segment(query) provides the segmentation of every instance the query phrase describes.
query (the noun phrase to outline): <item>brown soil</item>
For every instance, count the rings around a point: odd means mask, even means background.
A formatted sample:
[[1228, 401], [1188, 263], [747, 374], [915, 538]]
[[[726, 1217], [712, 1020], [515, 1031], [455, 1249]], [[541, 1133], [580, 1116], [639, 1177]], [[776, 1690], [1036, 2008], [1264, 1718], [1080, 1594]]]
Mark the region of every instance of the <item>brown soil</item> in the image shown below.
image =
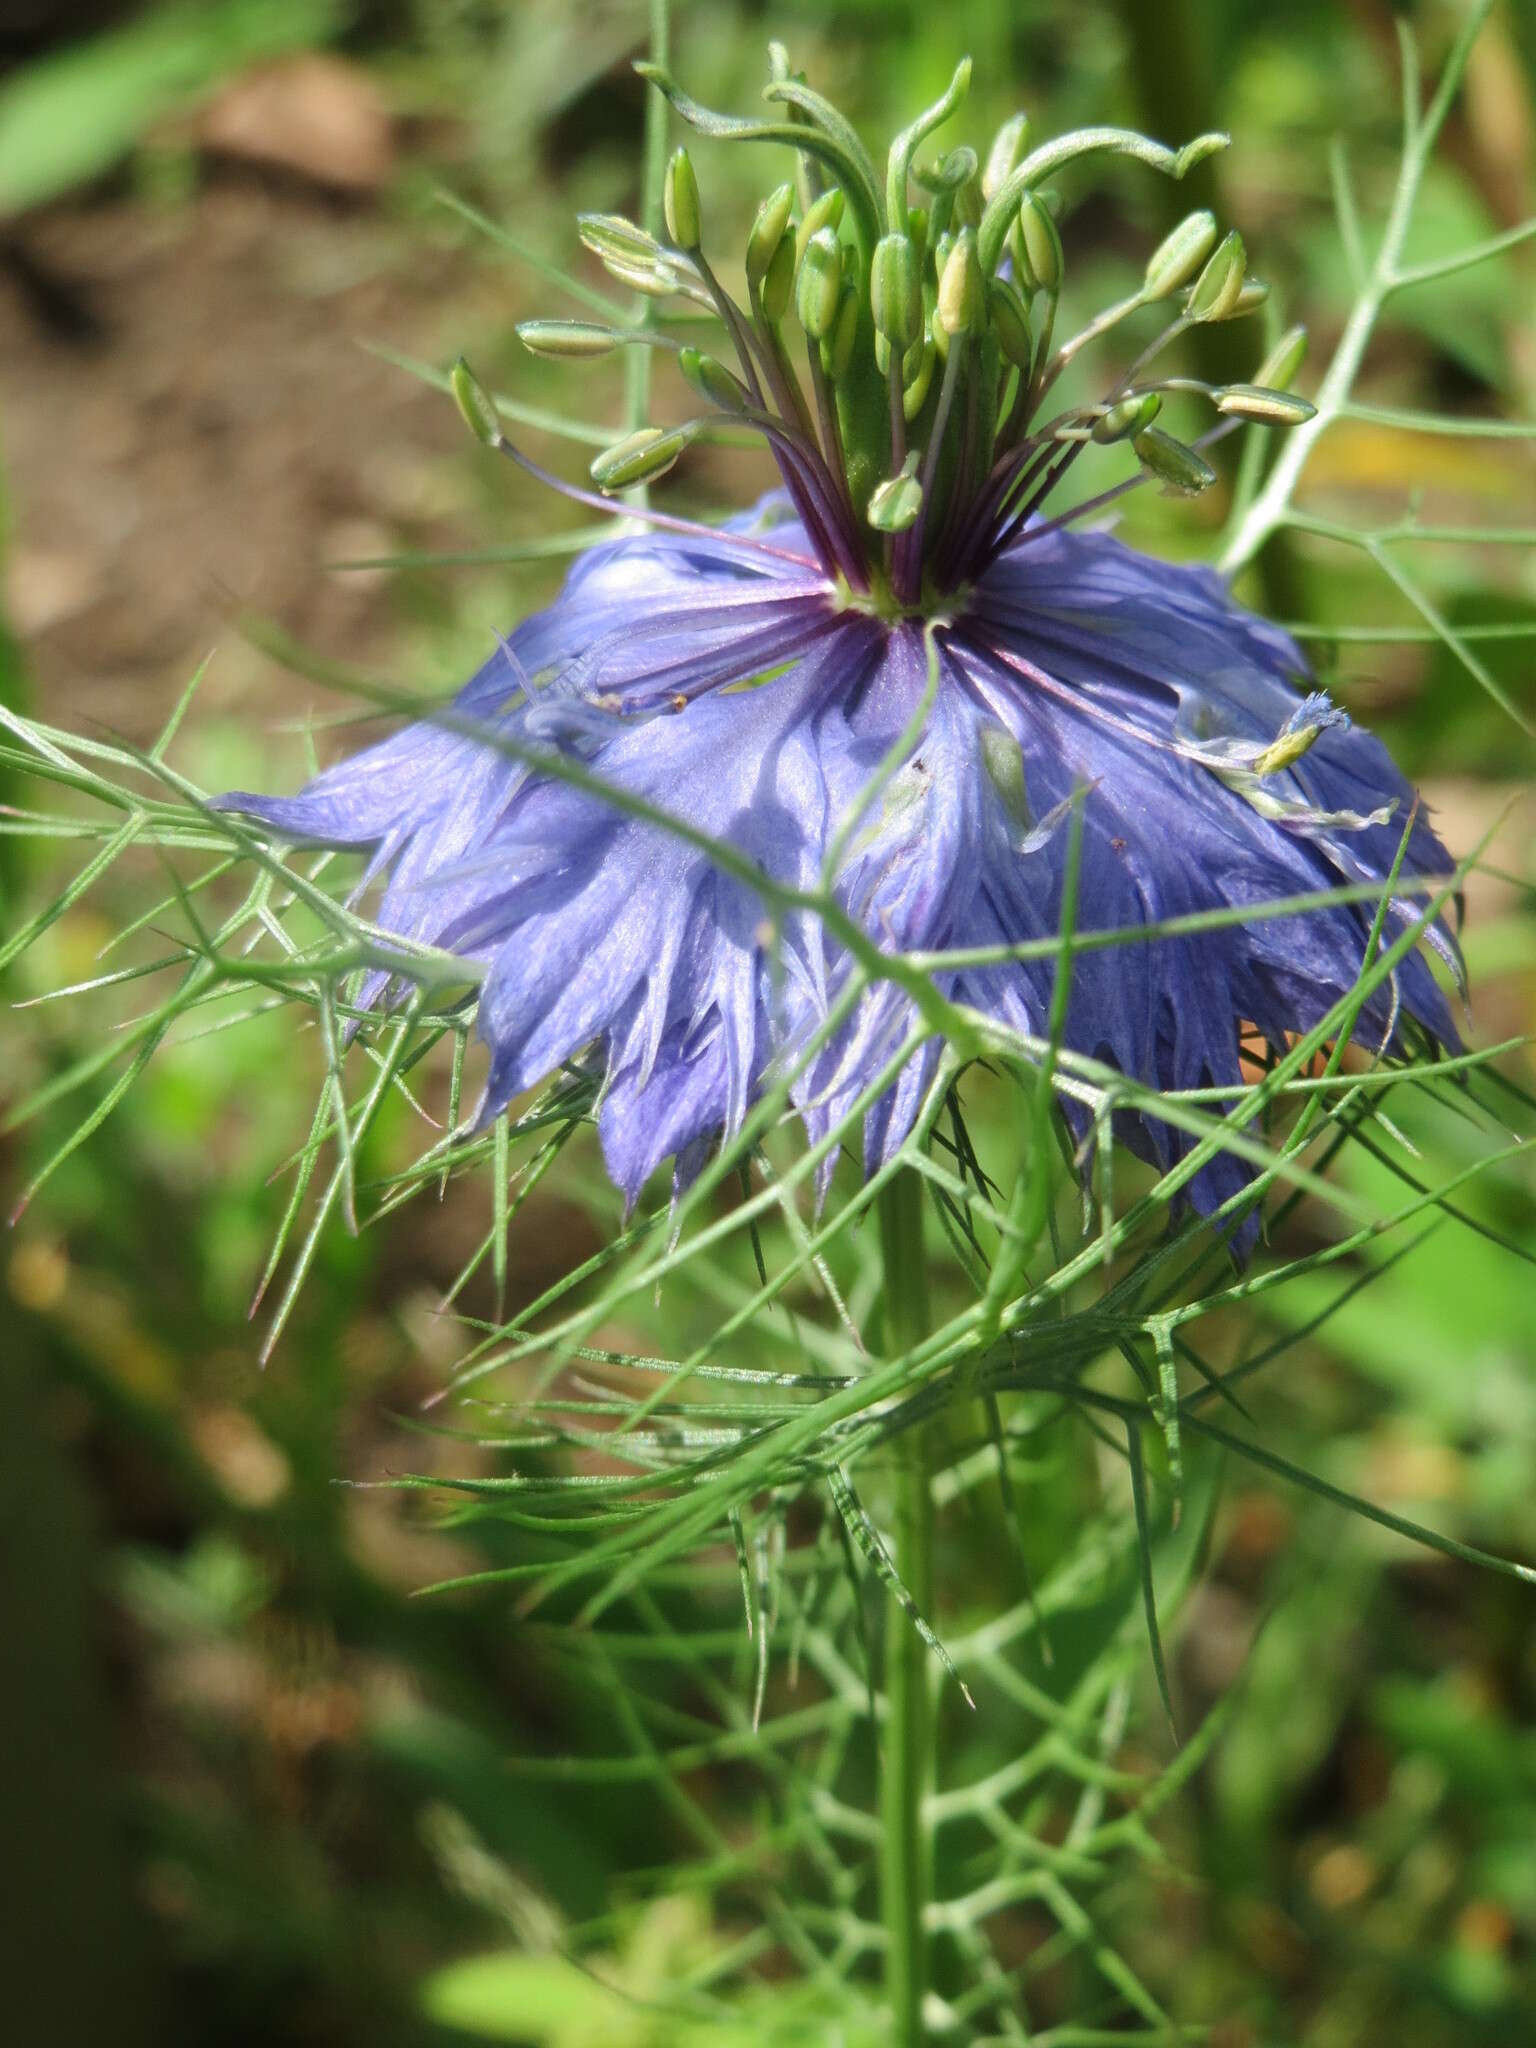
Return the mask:
[[0, 284], [0, 432], [11, 514], [6, 611], [23, 645], [37, 708], [57, 723], [97, 722], [139, 742], [152, 732], [199, 659], [219, 645], [209, 687], [220, 703], [270, 700], [274, 671], [240, 642], [230, 619], [252, 607], [326, 654], [365, 662], [385, 651], [392, 622], [378, 575], [328, 575], [325, 562], [412, 546], [463, 546], [462, 434], [445, 400], [357, 346], [373, 338], [426, 358], [444, 358], [460, 344], [475, 267], [451, 251], [433, 250], [419, 230], [295, 187], [240, 175], [208, 183], [191, 201], [163, 210], [126, 202], [79, 205], [31, 220]]

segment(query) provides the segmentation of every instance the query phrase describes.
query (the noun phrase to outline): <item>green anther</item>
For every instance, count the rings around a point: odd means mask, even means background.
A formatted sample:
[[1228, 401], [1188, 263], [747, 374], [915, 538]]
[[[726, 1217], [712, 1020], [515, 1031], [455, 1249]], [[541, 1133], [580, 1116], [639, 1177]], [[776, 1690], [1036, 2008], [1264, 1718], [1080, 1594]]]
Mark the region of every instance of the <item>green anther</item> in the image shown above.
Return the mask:
[[1028, 278], [1018, 220], [1016, 213], [1005, 232], [1004, 245], [1013, 276], [1018, 281], [1027, 299], [1033, 297], [1034, 289]]
[[1309, 751], [1324, 728], [1316, 724], [1309, 724], [1287, 733], [1283, 733], [1252, 762], [1252, 771], [1263, 779], [1293, 764]]
[[825, 228], [836, 230], [840, 226], [845, 210], [845, 196], [842, 188], [833, 185], [814, 202], [796, 228], [796, 249], [797, 263], [803, 259], [804, 253], [812, 237]]
[[751, 404], [750, 395], [743, 384], [717, 359], [695, 348], [686, 346], [679, 350], [678, 363], [682, 376], [698, 394], [712, 404], [726, 411], [741, 412]]
[[922, 508], [923, 494], [915, 473], [918, 460], [917, 451], [912, 451], [899, 474], [882, 482], [871, 495], [866, 515], [869, 523], [878, 532], [895, 534], [905, 531], [916, 521]]
[[982, 762], [1011, 822], [1021, 836], [1029, 830], [1033, 821], [1028, 803], [1022, 751], [1017, 741], [999, 724], [991, 720], [980, 722], [980, 735]]
[[999, 130], [989, 151], [981, 176], [981, 192], [984, 199], [990, 201], [998, 189], [1022, 159], [1028, 147], [1031, 126], [1028, 115], [1021, 112], [1011, 117]]
[[1186, 318], [1194, 323], [1226, 320], [1236, 312], [1244, 284], [1246, 253], [1241, 235], [1233, 229], [1221, 242], [1206, 262], [1190, 292], [1185, 311]]
[[663, 210], [669, 237], [676, 247], [691, 252], [700, 246], [702, 228], [699, 190], [695, 172], [686, 148], [679, 147], [672, 155], [667, 165], [663, 193]]
[[589, 468], [592, 479], [604, 492], [616, 492], [640, 483], [652, 481], [670, 470], [698, 431], [697, 427], [666, 429], [645, 427], [628, 436], [596, 457]]
[[909, 215], [909, 230], [919, 242], [935, 248], [941, 236], [956, 226], [973, 225], [979, 204], [976, 185], [977, 161], [975, 151], [961, 144], [950, 151], [938, 164], [916, 173], [926, 190], [932, 194], [932, 204], [925, 208], [914, 208]]
[[618, 282], [646, 296], [660, 298], [675, 296], [684, 288], [680, 279], [660, 262], [647, 263], [630, 263], [608, 256], [604, 261], [608, 273]]
[[977, 254], [974, 228], [966, 228], [957, 238], [940, 275], [937, 311], [938, 324], [951, 336], [969, 336], [979, 332], [985, 319], [987, 299], [984, 279]]
[[1299, 325], [1288, 330], [1268, 353], [1255, 373], [1253, 383], [1270, 390], [1288, 391], [1307, 352], [1308, 340], [1307, 330]]
[[621, 215], [585, 213], [577, 216], [578, 235], [584, 246], [606, 263], [612, 261], [642, 266], [651, 263], [660, 252], [660, 246], [653, 237]]
[[987, 309], [993, 330], [1005, 358], [1027, 374], [1032, 365], [1034, 343], [1025, 302], [1015, 286], [1006, 280], [994, 278], [987, 282]]
[[1175, 492], [1187, 495], [1197, 494], [1216, 482], [1216, 472], [1197, 452], [1155, 426], [1144, 427], [1133, 439], [1133, 448], [1139, 460], [1148, 471]]
[[858, 330], [860, 308], [858, 290], [849, 278], [845, 277], [842, 284], [837, 317], [830, 336], [823, 340], [821, 350], [822, 366], [834, 383], [841, 382], [846, 375], [852, 361]]
[[871, 268], [871, 304], [876, 331], [895, 349], [904, 353], [921, 334], [923, 322], [921, 271], [916, 246], [905, 233], [891, 233], [881, 238], [874, 251]]
[[1063, 267], [1063, 252], [1059, 234], [1050, 212], [1038, 194], [1026, 190], [1020, 202], [1018, 217], [1018, 252], [1021, 258], [1021, 283], [1030, 290], [1042, 290], [1053, 295], [1059, 291]]
[[583, 321], [531, 320], [518, 323], [516, 331], [526, 347], [537, 355], [562, 358], [599, 357], [610, 353], [622, 344], [624, 337], [614, 329]]
[[1215, 217], [1208, 209], [1189, 214], [1159, 245], [1147, 263], [1142, 297], [1150, 302], [1163, 300], [1189, 282], [1209, 257], [1217, 241], [1218, 227]]
[[1161, 410], [1162, 400], [1157, 392], [1150, 392], [1123, 399], [1107, 408], [1094, 423], [1091, 430], [1091, 439], [1100, 444], [1112, 443], [1140, 433], [1151, 424]]
[[783, 318], [791, 299], [795, 277], [795, 239], [786, 233], [781, 239], [762, 282], [761, 301], [764, 314], [770, 325], [776, 326]]
[[915, 376], [904, 385], [902, 402], [905, 419], [910, 423], [921, 412], [931, 386], [937, 351], [930, 340], [924, 346]]
[[843, 263], [843, 249], [834, 227], [826, 226], [817, 230], [806, 245], [800, 261], [796, 285], [796, 308], [798, 317], [807, 334], [819, 340], [830, 333], [838, 317]]
[[1301, 424], [1315, 415], [1316, 408], [1309, 402], [1287, 392], [1259, 385], [1238, 384], [1220, 388], [1216, 395], [1217, 409], [1224, 414], [1260, 422], [1287, 425]]
[[794, 187], [785, 182], [766, 198], [759, 208], [747, 241], [745, 267], [749, 282], [754, 285], [762, 284], [783, 240], [794, 202]]
[[461, 356], [455, 362], [450, 373], [450, 384], [453, 396], [464, 420], [479, 441], [486, 446], [498, 446], [503, 439], [498, 412], [489, 395]]
[[1269, 284], [1249, 278], [1244, 283], [1237, 297], [1232, 317], [1240, 317], [1258, 309], [1267, 302], [1270, 292]]

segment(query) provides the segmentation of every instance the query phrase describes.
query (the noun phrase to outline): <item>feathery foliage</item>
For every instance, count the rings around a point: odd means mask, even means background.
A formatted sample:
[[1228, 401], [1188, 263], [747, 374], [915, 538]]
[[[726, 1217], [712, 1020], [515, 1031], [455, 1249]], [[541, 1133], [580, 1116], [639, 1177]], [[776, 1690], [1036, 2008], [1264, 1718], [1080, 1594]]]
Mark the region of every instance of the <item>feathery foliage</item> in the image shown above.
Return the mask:
[[[590, 1967], [596, 1999], [627, 1997], [622, 1957], [664, 1897], [703, 1902], [664, 1988], [667, 2038], [694, 2043], [890, 2040], [892, 1812], [880, 1806], [900, 1713], [931, 1724], [931, 1778], [894, 1815], [912, 1829], [905, 1905], [932, 1951], [915, 2023], [938, 2040], [1076, 2044], [1194, 2040], [1100, 1928], [1127, 1863], [1163, 1857], [1153, 1823], [1203, 1763], [1233, 1706], [1185, 1727], [1163, 1644], [1199, 1567], [1224, 1476], [1244, 1463], [1411, 1540], [1531, 1582], [1536, 1573], [1389, 1512], [1278, 1456], [1252, 1408], [1257, 1380], [1438, 1226], [1492, 1233], [1464, 1205], [1467, 1186], [1502, 1169], [1530, 1128], [1529, 1105], [1500, 1074], [1504, 1046], [1381, 1053], [1358, 1021], [1483, 857], [1413, 888], [1419, 919], [1391, 938], [1385, 920], [1398, 878], [1113, 931], [1078, 931], [1070, 896], [1056, 937], [996, 950], [1049, 962], [1061, 991], [1086, 953], [1360, 903], [1375, 920], [1367, 967], [1318, 1025], [1281, 1049], [1256, 1041], [1241, 1090], [1155, 1091], [1064, 1043], [1065, 1000], [1033, 1036], [944, 997], [933, 977], [980, 958], [882, 951], [851, 925], [830, 889], [791, 893], [704, 832], [610, 785], [600, 793], [751, 882], [770, 917], [809, 911], [850, 946], [853, 968], [801, 1063], [808, 1067], [870, 988], [888, 982], [913, 997], [917, 1023], [861, 1097], [813, 1144], [791, 1122], [792, 1069], [776, 1079], [677, 1199], [625, 1211], [597, 1170], [591, 1136], [601, 1069], [579, 1057], [482, 1131], [467, 1114], [476, 977], [461, 957], [405, 940], [369, 918], [351, 858], [289, 847], [220, 809], [173, 764], [197, 677], [147, 752], [1, 710], [0, 771], [38, 793], [2, 820], [5, 832], [80, 846], [78, 871], [0, 946], [7, 967], [122, 863], [152, 855], [161, 885], [91, 978], [56, 998], [136, 1001], [127, 1024], [11, 1110], [12, 1124], [88, 1105], [25, 1191], [31, 1201], [162, 1052], [277, 1010], [313, 1032], [324, 1074], [309, 1131], [295, 1134], [274, 1240], [256, 1291], [264, 1357], [275, 1353], [328, 1232], [358, 1230], [488, 1173], [492, 1224], [446, 1296], [449, 1310], [483, 1271], [505, 1298], [509, 1241], [524, 1206], [555, 1170], [596, 1219], [598, 1248], [510, 1313], [460, 1321], [461, 1353], [420, 1430], [421, 1470], [379, 1482], [424, 1493], [446, 1527], [472, 1529], [495, 1559], [472, 1583], [505, 1585], [542, 1656], [571, 1671], [583, 1723], [559, 1752], [514, 1760], [517, 1772], [569, 1786], [649, 1785], [684, 1852], [659, 1863], [598, 1921], [569, 1927], [530, 1907], [450, 1814], [437, 1816], [432, 1845], [455, 1880], [493, 1895], [526, 1952], [508, 1971]], [[1268, 426], [1250, 426], [1221, 566], [1240, 574], [1277, 534], [1362, 551], [1472, 683], [1521, 720], [1470, 634], [1446, 618], [1413, 553], [1463, 536], [1404, 516], [1376, 524], [1307, 491], [1307, 459], [1334, 426], [1367, 419], [1411, 433], [1467, 432], [1466, 422], [1361, 406], [1352, 393], [1375, 328], [1405, 293], [1508, 249], [1528, 228], [1429, 264], [1404, 263], [1416, 199], [1486, 6], [1472, 10], [1426, 105], [1405, 31], [1401, 174], [1373, 256], [1339, 184], [1359, 295], [1304, 423], [1276, 451]], [[857, 1169], [863, 1113], [935, 1039], [939, 1064], [901, 1152], [865, 1178]], [[1206, 1161], [1225, 1154], [1255, 1170], [1214, 1221], [1262, 1220], [1266, 1248], [1243, 1269], [1178, 1198]], [[1191, 1147], [1162, 1173], [1116, 1151], [1113, 1120], [1141, 1110], [1187, 1134]], [[1149, 1666], [1176, 1734], [1157, 1766], [1126, 1762], [1125, 1734]], [[1424, 1177], [1407, 1133], [1423, 1118], [1456, 1117], [1469, 1133], [1454, 1175]], [[1030, 2026], [1034, 1985], [1066, 1967], [1078, 1988], [1072, 2023]], [[407, 1165], [382, 1162], [372, 1138], [385, 1107], [402, 1107], [424, 1139]], [[1048, 1555], [1030, 1507], [1044, 1476], [1082, 1511]], [[433, 1462], [451, 1438], [497, 1453], [499, 1477], [445, 1477]], [[331, 672], [323, 680], [381, 712], [424, 709], [372, 677]], [[1282, 1335], [1232, 1362], [1233, 1334], [1277, 1301]], [[410, 990], [389, 1012], [358, 1001], [377, 972]], [[451, 2019], [475, 1987], [448, 1971], [432, 1995]], [[585, 787], [581, 764], [548, 751], [540, 770]], [[1338, 1167], [1363, 1150], [1381, 1171], [1366, 1184]], [[570, 439], [605, 445], [601, 424], [564, 420]], [[665, 139], [658, 119], [648, 149], [654, 198]], [[1305, 1203], [1310, 1243], [1285, 1229]]]

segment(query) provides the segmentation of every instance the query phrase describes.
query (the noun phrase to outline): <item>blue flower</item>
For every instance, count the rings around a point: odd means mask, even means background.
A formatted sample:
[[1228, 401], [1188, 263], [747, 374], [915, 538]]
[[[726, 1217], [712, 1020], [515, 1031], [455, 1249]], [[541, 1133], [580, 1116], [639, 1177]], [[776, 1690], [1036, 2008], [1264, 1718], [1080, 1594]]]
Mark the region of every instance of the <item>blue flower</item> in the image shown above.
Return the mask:
[[[632, 1202], [663, 1161], [684, 1181], [779, 1075], [814, 1141], [845, 1123], [862, 1100], [865, 1168], [890, 1160], [912, 1130], [943, 1053], [932, 1033], [881, 1091], [918, 1017], [910, 988], [871, 978], [829, 1030], [855, 968], [842, 941], [809, 906], [787, 910], [662, 821], [678, 818], [799, 898], [816, 891], [836, 850], [835, 901], [883, 953], [991, 953], [985, 965], [940, 965], [933, 979], [951, 1002], [1037, 1041], [1047, 1032], [1076, 800], [1081, 806], [1076, 930], [1109, 935], [1252, 906], [1254, 917], [1082, 949], [1074, 961], [1064, 1046], [1157, 1092], [1240, 1087], [1245, 1036], [1278, 1048], [1322, 1019], [1367, 966], [1376, 904], [1368, 895], [1298, 914], [1264, 915], [1274, 900], [1399, 877], [1384, 923], [1388, 944], [1423, 912], [1414, 879], [1446, 876], [1451, 863], [1380, 744], [1309, 688], [1305, 661], [1288, 636], [1237, 607], [1215, 574], [1158, 562], [1071, 520], [1147, 477], [1186, 492], [1214, 480], [1201, 454], [1151, 422], [1187, 379], [1117, 383], [1100, 403], [1037, 416], [1077, 343], [1049, 355], [1063, 253], [1032, 177], [1074, 155], [1073, 137], [1012, 168], [993, 151], [991, 196], [940, 183], [930, 213], [906, 210], [904, 181], [927, 115], [894, 146], [886, 204], [872, 175], [849, 199], [852, 240], [841, 241], [842, 196], [829, 193], [796, 232], [787, 185], [764, 202], [748, 251], [749, 308], [730, 302], [700, 254], [692, 171], [668, 185], [690, 196], [671, 245], [604, 215], [583, 236], [620, 277], [721, 311], [741, 373], [685, 347], [682, 371], [713, 410], [764, 432], [785, 488], [718, 530], [659, 516], [580, 558], [555, 604], [518, 627], [440, 719], [424, 719], [320, 776], [298, 797], [226, 797], [280, 837], [366, 851], [382, 928], [482, 963], [476, 1026], [491, 1055], [481, 1121], [590, 1047], [602, 1062], [597, 1122], [610, 1174]], [[1153, 256], [1143, 302], [1164, 302], [1185, 285], [1184, 321], [1244, 311], [1243, 247], [1197, 214]], [[1376, 1049], [1402, 1052], [1410, 1024], [1442, 1046], [1457, 1041], [1444, 994], [1419, 948], [1366, 1001], [1355, 1031]], [[596, 481], [614, 491], [669, 468], [703, 422], [637, 434], [593, 464]], [[1132, 448], [1137, 475], [1053, 520], [1040, 508], [1086, 446]], [[1193, 1143], [1143, 1099], [1112, 1117], [1115, 1135], [1164, 1168]], [[1260, 379], [1207, 393], [1225, 414], [1300, 420], [1311, 408]], [[1245, 1186], [1250, 1167], [1222, 1151], [1187, 1183], [1188, 1200], [1208, 1214]], [[626, 338], [588, 323], [543, 323], [524, 332], [541, 351], [589, 355]], [[1095, 1092], [1069, 1058], [1057, 1071], [1064, 1111], [1082, 1139], [1095, 1132]], [[811, 400], [795, 378], [781, 331], [797, 263]], [[455, 390], [480, 438], [512, 454], [490, 402], [461, 368]], [[1135, 153], [1178, 176], [1209, 139], [1177, 156], [1136, 139]], [[1300, 353], [1289, 336], [1271, 372], [1287, 382]], [[1435, 924], [1425, 936], [1455, 968], [1454, 940]], [[376, 974], [361, 1001], [389, 1000], [389, 976]]]
[[[492, 1055], [482, 1120], [594, 1042], [605, 1062], [598, 1130], [612, 1177], [632, 1200], [667, 1158], [685, 1175], [819, 1032], [851, 963], [810, 912], [766, 928], [764, 900], [672, 832], [528, 765], [527, 752], [557, 747], [607, 784], [732, 845], [788, 888], [814, 890], [832, 837], [922, 706], [929, 671], [922, 623], [852, 608], [810, 557], [801, 528], [765, 525], [773, 505], [727, 532], [623, 537], [582, 557], [555, 604], [517, 629], [456, 700], [453, 725], [422, 721], [321, 775], [297, 798], [228, 797], [283, 837], [367, 850], [386, 881], [377, 917], [382, 927], [485, 963], [477, 1026]], [[1026, 534], [988, 566], [949, 621], [934, 627], [940, 677], [924, 730], [847, 850], [834, 893], [884, 950], [932, 952], [1049, 939], [1060, 927], [1068, 832], [1048, 822], [1084, 790], [1077, 930], [1111, 932], [1388, 876], [1412, 798], [1378, 741], [1296, 686], [1306, 667], [1290, 638], [1234, 606], [1216, 576], [1146, 558], [1105, 533]], [[1159, 1090], [1238, 1086], [1244, 1025], [1275, 1046], [1319, 1021], [1366, 965], [1370, 902], [1085, 951], [1075, 961], [1065, 1044]], [[914, 1024], [910, 996], [881, 982], [796, 1080], [795, 1099], [813, 1138], [842, 1120]], [[1021, 1033], [1043, 1035], [1055, 963], [1046, 958], [938, 975], [943, 993]], [[1365, 1006], [1358, 1033], [1393, 1048], [1410, 1016], [1444, 1044], [1456, 1033], [1430, 968], [1415, 952]], [[890, 1158], [910, 1131], [941, 1051], [931, 1038], [864, 1120], [866, 1166]], [[1154, 1114], [1116, 1119], [1132, 1148], [1167, 1166], [1191, 1141]], [[1221, 1153], [1190, 1183], [1190, 1200], [1207, 1212], [1242, 1186], [1249, 1169]], [[1429, 826], [1414, 817], [1402, 875], [1444, 876], [1451, 864]], [[1292, 764], [1261, 778], [1250, 764], [1299, 729], [1316, 735]], [[1386, 936], [1422, 910], [1400, 897]]]

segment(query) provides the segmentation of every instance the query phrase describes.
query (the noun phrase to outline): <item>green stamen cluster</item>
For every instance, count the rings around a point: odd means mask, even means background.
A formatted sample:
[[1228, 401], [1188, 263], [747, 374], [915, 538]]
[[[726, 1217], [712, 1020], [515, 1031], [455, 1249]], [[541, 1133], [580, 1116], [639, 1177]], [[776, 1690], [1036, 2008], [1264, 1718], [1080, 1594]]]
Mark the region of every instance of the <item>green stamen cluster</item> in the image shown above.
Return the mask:
[[[1177, 179], [1227, 139], [1207, 134], [1175, 152], [1125, 129], [1088, 128], [1031, 149], [1028, 118], [1017, 114], [997, 134], [983, 164], [967, 145], [920, 164], [922, 145], [959, 108], [969, 84], [970, 61], [960, 64], [946, 93], [891, 142], [883, 180], [845, 117], [795, 75], [777, 45], [767, 97], [786, 118], [748, 121], [704, 110], [655, 67], [639, 66], [689, 124], [709, 137], [787, 143], [799, 153], [799, 179], [779, 186], [760, 203], [744, 249], [745, 305], [725, 291], [703, 250], [704, 210], [690, 154], [679, 148], [666, 169], [663, 240], [615, 215], [582, 215], [580, 237], [618, 281], [656, 300], [679, 300], [716, 318], [735, 365], [666, 333], [667, 315], [632, 329], [579, 321], [528, 321], [519, 333], [538, 353], [586, 357], [631, 344], [670, 349], [705, 411], [678, 426], [636, 432], [591, 465], [599, 489], [616, 492], [664, 473], [695, 437], [721, 418], [764, 434], [811, 543], [832, 576], [905, 610], [941, 600], [1016, 538], [1086, 445], [1127, 444], [1143, 474], [1180, 493], [1207, 489], [1216, 474], [1199, 451], [1154, 424], [1167, 392], [1196, 392], [1223, 414], [1207, 439], [1240, 420], [1294, 424], [1313, 409], [1287, 392], [1306, 342], [1297, 329], [1273, 349], [1250, 384], [1223, 386], [1145, 374], [1155, 355], [1188, 326], [1240, 316], [1263, 302], [1266, 288], [1247, 278], [1244, 243], [1206, 212], [1191, 213], [1152, 253], [1141, 287], [1058, 346], [1054, 335], [1066, 261], [1047, 178], [1078, 158], [1099, 151], [1127, 155]], [[1156, 304], [1174, 307], [1170, 322], [1099, 402], [1044, 415], [1044, 402], [1065, 368], [1087, 344], [1133, 313]]]

